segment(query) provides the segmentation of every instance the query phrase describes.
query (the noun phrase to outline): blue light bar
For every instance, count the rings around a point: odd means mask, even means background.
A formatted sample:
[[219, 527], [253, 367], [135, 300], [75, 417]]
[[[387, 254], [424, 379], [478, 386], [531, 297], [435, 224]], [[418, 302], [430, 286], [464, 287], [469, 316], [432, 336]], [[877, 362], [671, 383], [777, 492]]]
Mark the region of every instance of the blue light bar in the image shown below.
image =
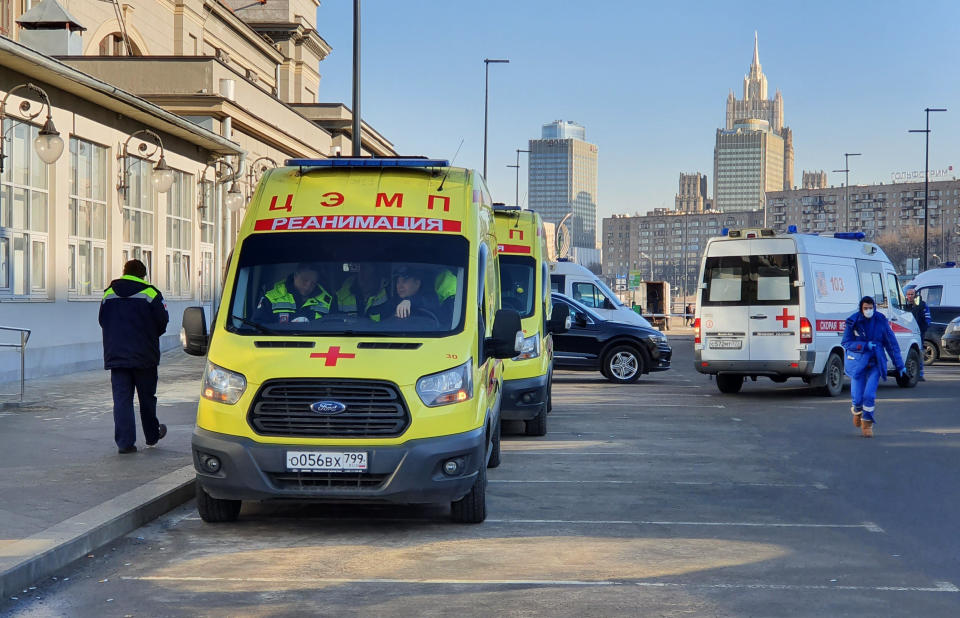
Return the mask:
[[949, 262], [944, 262], [941, 266], [944, 268], [952, 268], [956, 267], [957, 263], [952, 261], [947, 261]]
[[382, 158], [364, 157], [336, 157], [324, 159], [287, 159], [284, 165], [305, 168], [334, 168], [371, 167], [375, 168], [394, 167], [422, 168], [427, 167], [449, 167], [449, 162], [445, 160], [410, 157]]
[[727, 236], [730, 230], [726, 227], [725, 227], [721, 229], [721, 235], [723, 236]]
[[855, 240], [863, 240], [865, 237], [865, 233], [861, 232], [838, 232], [834, 234], [834, 238], [842, 239]]
[[789, 225], [787, 229], [787, 233], [791, 234], [795, 234], [798, 233], [798, 229], [796, 225]]

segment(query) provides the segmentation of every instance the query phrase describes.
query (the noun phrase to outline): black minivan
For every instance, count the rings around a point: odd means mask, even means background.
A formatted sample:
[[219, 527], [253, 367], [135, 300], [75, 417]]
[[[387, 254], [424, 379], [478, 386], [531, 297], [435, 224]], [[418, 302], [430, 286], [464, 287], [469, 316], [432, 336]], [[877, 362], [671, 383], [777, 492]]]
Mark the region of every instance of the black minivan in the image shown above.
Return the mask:
[[554, 351], [554, 367], [560, 369], [599, 371], [610, 381], [623, 384], [636, 382], [643, 374], [670, 369], [672, 350], [665, 335], [655, 329], [612, 321], [603, 318], [584, 305], [562, 294], [552, 293], [552, 300], [555, 307], [559, 304], [566, 304], [569, 310], [571, 325], [567, 332], [553, 335]]

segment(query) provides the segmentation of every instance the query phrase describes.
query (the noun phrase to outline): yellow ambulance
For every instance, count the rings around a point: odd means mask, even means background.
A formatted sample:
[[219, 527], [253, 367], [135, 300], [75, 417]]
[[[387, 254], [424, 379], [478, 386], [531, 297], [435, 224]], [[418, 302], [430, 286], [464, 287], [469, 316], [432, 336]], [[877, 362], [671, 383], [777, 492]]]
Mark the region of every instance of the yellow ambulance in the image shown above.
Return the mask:
[[318, 160], [294, 159], [264, 175], [247, 210], [227, 271], [221, 301], [208, 339], [200, 307], [189, 308], [184, 316], [183, 349], [201, 354], [210, 342], [192, 446], [197, 478], [197, 507], [205, 522], [230, 521], [238, 517], [242, 501], [283, 500], [343, 502], [450, 503], [453, 521], [473, 523], [485, 520], [486, 468], [499, 462], [502, 359], [516, 356], [524, 339], [518, 313], [500, 308], [499, 268], [490, 196], [481, 177], [474, 171], [451, 167], [444, 161], [416, 158], [338, 158]]
[[[501, 406], [501, 419], [524, 421], [526, 435], [541, 436], [547, 433], [547, 416], [552, 407], [551, 389], [552, 385], [553, 343], [549, 333], [560, 326], [551, 321], [551, 302], [546, 237], [542, 220], [536, 212], [495, 203], [494, 208], [499, 258], [502, 307], [517, 311], [521, 316], [524, 337], [520, 353], [504, 363], [503, 399]], [[566, 315], [559, 316], [561, 325]]]

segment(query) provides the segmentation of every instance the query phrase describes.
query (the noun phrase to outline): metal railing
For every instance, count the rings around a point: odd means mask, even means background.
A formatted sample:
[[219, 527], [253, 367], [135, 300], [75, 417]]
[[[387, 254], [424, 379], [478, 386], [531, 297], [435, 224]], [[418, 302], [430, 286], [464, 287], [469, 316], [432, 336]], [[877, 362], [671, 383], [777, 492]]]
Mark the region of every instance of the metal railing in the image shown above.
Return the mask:
[[0, 393], [0, 397], [4, 397], [13, 395], [17, 395], [22, 404], [25, 388], [25, 349], [31, 333], [30, 329], [0, 326], [0, 331], [16, 332], [20, 334], [20, 343], [0, 343], [0, 348], [15, 348], [19, 349], [20, 361], [20, 368], [19, 389], [19, 393]]

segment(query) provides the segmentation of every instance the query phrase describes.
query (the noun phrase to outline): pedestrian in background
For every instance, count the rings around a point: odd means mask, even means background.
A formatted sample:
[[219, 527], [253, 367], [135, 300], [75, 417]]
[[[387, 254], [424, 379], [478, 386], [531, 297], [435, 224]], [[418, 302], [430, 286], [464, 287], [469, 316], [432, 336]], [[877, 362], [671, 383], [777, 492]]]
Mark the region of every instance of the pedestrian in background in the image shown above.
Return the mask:
[[685, 324], [692, 325], [694, 320], [694, 309], [692, 305], [688, 303], [685, 308], [684, 312]]
[[[921, 345], [924, 339], [924, 335], [932, 319], [930, 311], [928, 306], [918, 294], [914, 287], [906, 291], [907, 308], [911, 313], [916, 321], [920, 331]], [[924, 374], [924, 364], [920, 363], [918, 381], [925, 381]]]
[[873, 432], [876, 392], [880, 379], [887, 380], [887, 361], [886, 354], [889, 354], [901, 376], [906, 376], [906, 371], [895, 336], [885, 316], [875, 311], [875, 303], [873, 297], [865, 296], [860, 301], [858, 311], [847, 318], [842, 344], [846, 352], [844, 366], [845, 371], [851, 379], [851, 389], [853, 422], [855, 426], [860, 427], [863, 437], [873, 437]]
[[151, 448], [168, 433], [166, 425], [159, 423], [156, 412], [156, 391], [158, 380], [157, 368], [160, 360], [159, 337], [165, 332], [169, 318], [161, 292], [145, 280], [147, 269], [141, 260], [134, 259], [125, 263], [122, 277], [113, 281], [104, 293], [99, 312], [99, 321], [103, 334], [104, 368], [110, 370], [114, 405], [115, 441], [120, 454], [136, 453], [136, 426], [133, 405], [134, 389], [138, 395], [141, 423], [146, 445]]

